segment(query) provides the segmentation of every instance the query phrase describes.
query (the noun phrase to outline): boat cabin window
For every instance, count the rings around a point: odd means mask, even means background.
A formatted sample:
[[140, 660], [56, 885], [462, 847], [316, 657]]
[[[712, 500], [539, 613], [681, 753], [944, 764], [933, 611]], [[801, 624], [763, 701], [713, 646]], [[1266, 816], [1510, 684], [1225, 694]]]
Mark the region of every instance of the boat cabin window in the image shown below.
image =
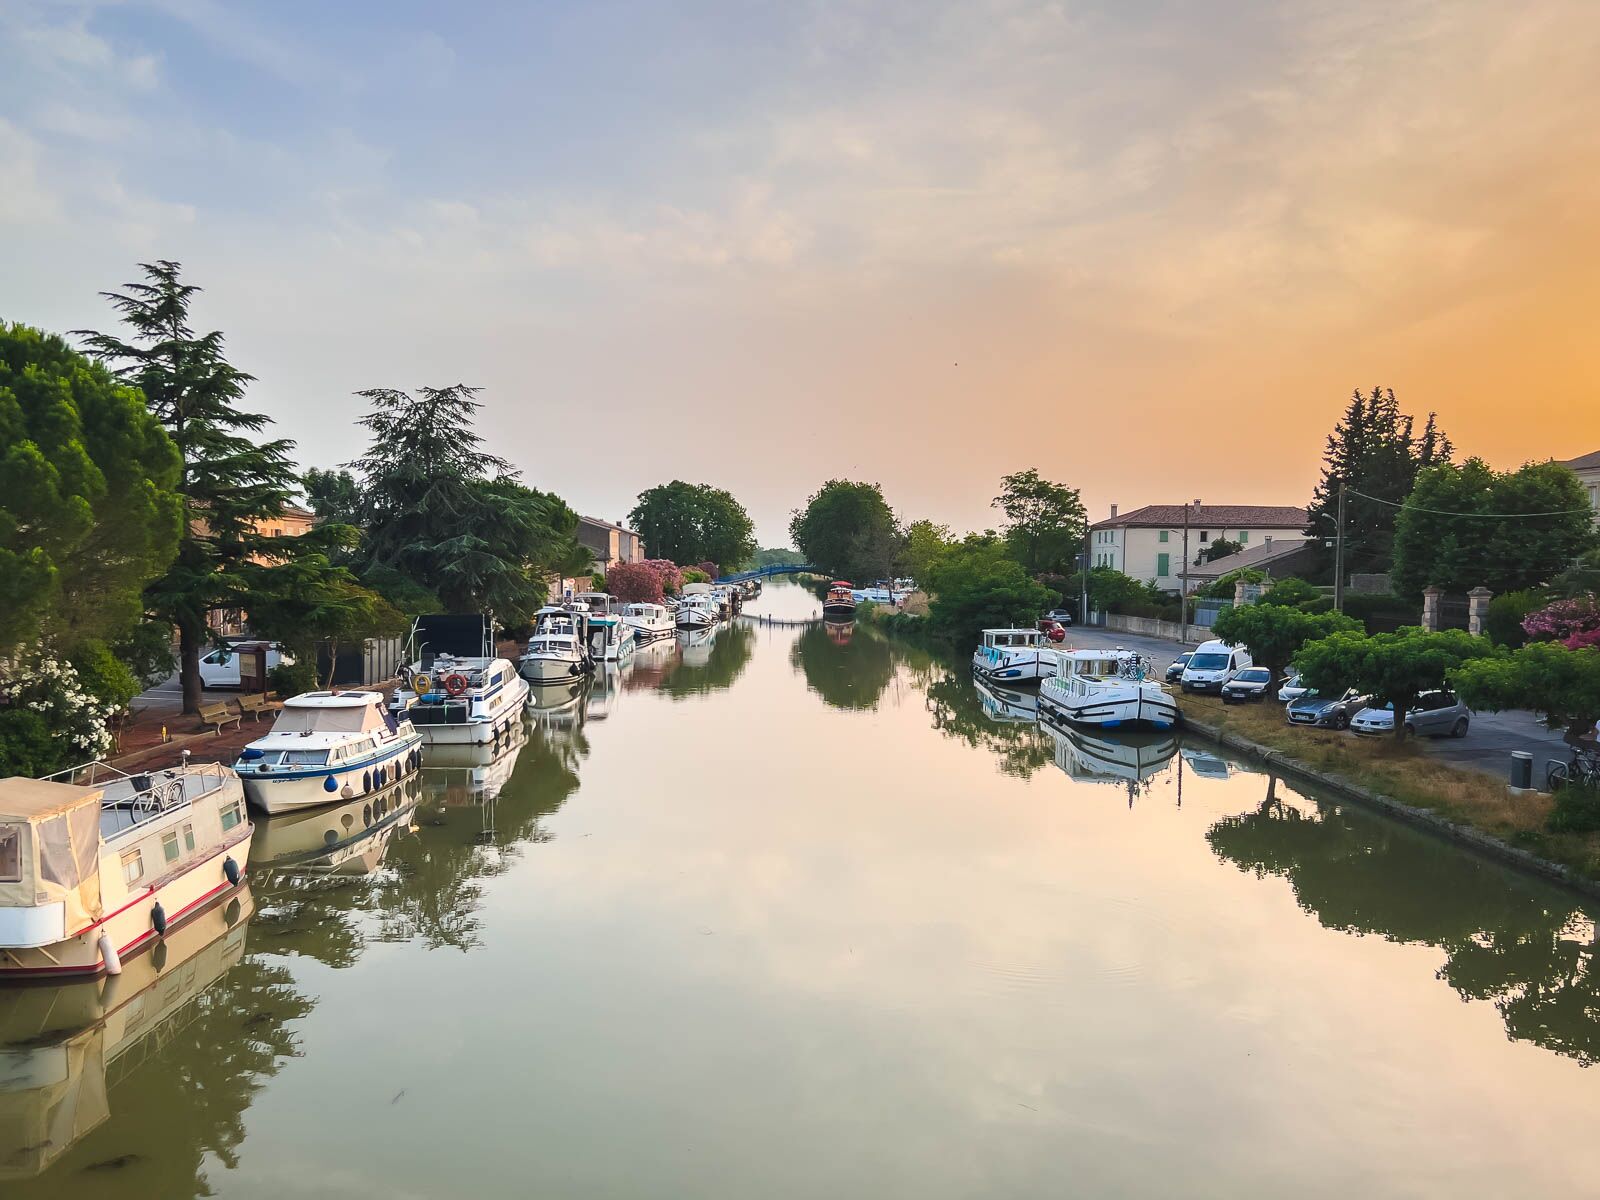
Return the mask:
[[0, 882], [21, 882], [21, 829], [15, 826], [0, 826]]
[[180, 856], [180, 850], [178, 833], [175, 831], [165, 834], [162, 840], [163, 854], [166, 863], [176, 862]]
[[40, 876], [67, 889], [76, 888], [83, 879], [94, 877], [98, 869], [99, 829], [99, 811], [95, 806], [83, 805], [69, 812], [44, 821], [35, 826], [38, 849]]
[[137, 848], [126, 852], [121, 855], [121, 861], [125, 882], [131, 885], [143, 876], [144, 870], [141, 851]]
[[286, 765], [324, 765], [328, 760], [329, 754], [328, 750], [290, 750], [283, 753], [282, 762]]
[[186, 850], [192, 852], [196, 849], [196, 842], [194, 829], [192, 824], [187, 823], [182, 826], [183, 838]]
[[240, 802], [236, 800], [220, 808], [221, 828], [225, 831], [235, 828], [241, 821]]

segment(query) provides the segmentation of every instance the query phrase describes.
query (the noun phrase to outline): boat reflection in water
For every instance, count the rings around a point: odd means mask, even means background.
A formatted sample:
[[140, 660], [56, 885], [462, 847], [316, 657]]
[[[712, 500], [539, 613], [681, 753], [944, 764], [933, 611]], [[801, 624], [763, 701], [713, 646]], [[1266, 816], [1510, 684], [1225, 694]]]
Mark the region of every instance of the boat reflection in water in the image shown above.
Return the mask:
[[1084, 782], [1121, 784], [1127, 788], [1130, 801], [1147, 788], [1148, 782], [1167, 769], [1178, 752], [1176, 737], [1166, 732], [1123, 731], [1117, 732], [1094, 730], [1051, 719], [1047, 716], [1039, 722], [1055, 743], [1055, 759], [1057, 766], [1073, 779]]
[[[425, 759], [421, 776], [422, 798], [426, 804], [441, 804], [448, 807], [482, 806], [492, 804], [512, 774], [520, 752], [528, 737], [528, 723], [520, 721], [513, 725], [509, 734], [493, 745], [431, 747]], [[582, 698], [584, 688], [579, 686], [577, 697]]]
[[597, 721], [606, 719], [614, 710], [623, 687], [623, 681], [632, 666], [631, 658], [628, 664], [607, 663], [598, 664], [588, 694], [586, 703], [582, 705], [586, 720]]
[[[354, 876], [370, 875], [377, 870], [396, 830], [409, 830], [423, 790], [417, 772], [387, 787], [337, 805], [311, 810], [300, 810], [258, 819], [250, 860], [251, 866], [303, 873]], [[447, 748], [436, 747], [428, 752], [430, 757]]]
[[157, 1050], [201, 1010], [199, 997], [243, 958], [247, 925], [255, 907], [248, 882], [223, 904], [215, 905], [170, 932], [148, 952], [125, 960], [122, 974], [57, 986], [29, 985], [0, 991], [0, 1181], [30, 1178], [40, 1174], [112, 1115], [111, 1092], [150, 1051]]
[[1033, 723], [1039, 719], [1039, 698], [1037, 693], [993, 684], [974, 678], [974, 685], [978, 693], [984, 714], [990, 720], [997, 723]]

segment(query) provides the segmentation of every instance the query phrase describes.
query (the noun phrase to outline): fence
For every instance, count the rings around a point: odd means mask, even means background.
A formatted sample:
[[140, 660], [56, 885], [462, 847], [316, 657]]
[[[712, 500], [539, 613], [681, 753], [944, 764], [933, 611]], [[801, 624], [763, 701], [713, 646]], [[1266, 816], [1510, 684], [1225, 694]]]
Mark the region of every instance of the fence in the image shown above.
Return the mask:
[[1193, 625], [1186, 626], [1181, 623], [1149, 618], [1127, 616], [1119, 614], [1105, 614], [1103, 624], [1108, 630], [1182, 642], [1195, 640], [1195, 635], [1204, 632]]
[[350, 643], [340, 644], [337, 654], [330, 665], [329, 647], [326, 642], [318, 647], [318, 679], [325, 680], [329, 679], [329, 667], [333, 668], [332, 681], [335, 686], [359, 686], [380, 683], [395, 677], [403, 660], [404, 641], [400, 638], [368, 639], [361, 645]]

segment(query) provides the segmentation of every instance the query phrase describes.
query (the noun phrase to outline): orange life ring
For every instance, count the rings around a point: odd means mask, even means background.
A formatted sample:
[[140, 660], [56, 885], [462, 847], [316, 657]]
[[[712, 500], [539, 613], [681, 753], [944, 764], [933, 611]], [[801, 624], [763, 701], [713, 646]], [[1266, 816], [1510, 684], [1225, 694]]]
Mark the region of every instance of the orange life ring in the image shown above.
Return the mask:
[[442, 684], [448, 696], [453, 698], [461, 696], [469, 687], [469, 681], [465, 675], [458, 673], [453, 673], [444, 677]]

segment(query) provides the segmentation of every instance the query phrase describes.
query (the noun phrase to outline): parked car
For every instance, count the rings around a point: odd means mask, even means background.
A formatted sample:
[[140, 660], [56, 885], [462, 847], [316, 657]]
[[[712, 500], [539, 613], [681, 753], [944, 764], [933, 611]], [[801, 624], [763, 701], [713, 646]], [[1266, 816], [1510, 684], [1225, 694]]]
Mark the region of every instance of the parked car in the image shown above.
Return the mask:
[[[1410, 735], [1464, 737], [1470, 728], [1471, 710], [1446, 689], [1423, 694], [1418, 700], [1417, 706], [1405, 714], [1405, 734]], [[1351, 729], [1358, 734], [1373, 736], [1393, 733], [1394, 714], [1392, 705], [1364, 708], [1352, 718]]]
[[1304, 683], [1298, 673], [1290, 673], [1276, 695], [1279, 702], [1288, 703], [1301, 698], [1309, 689]]
[[1254, 665], [1250, 653], [1242, 647], [1237, 647], [1220, 640], [1213, 639], [1202, 644], [1193, 651], [1179, 677], [1184, 692], [1218, 692], [1242, 670]]
[[1064, 608], [1058, 608], [1046, 614], [1047, 619], [1055, 621], [1064, 626], [1072, 626], [1074, 623], [1074, 617], [1071, 610]]
[[[199, 667], [203, 688], [237, 688], [241, 686], [241, 678], [239, 658], [232, 645], [228, 644], [216, 648], [201, 657]], [[268, 670], [281, 664], [294, 665], [293, 655], [286, 654], [280, 644], [272, 643], [267, 647], [266, 666]]]
[[1186, 652], [1177, 656], [1165, 671], [1165, 682], [1175, 682], [1179, 681], [1185, 667], [1192, 656], [1191, 652]]
[[1220, 694], [1225, 703], [1233, 703], [1263, 700], [1267, 696], [1271, 681], [1271, 671], [1264, 667], [1250, 667], [1241, 671], [1223, 687]]
[[1340, 729], [1348, 729], [1355, 715], [1367, 706], [1367, 699], [1351, 688], [1340, 694], [1327, 695], [1311, 690], [1289, 704], [1287, 710], [1287, 719], [1290, 724]]
[[1055, 643], [1063, 642], [1066, 635], [1066, 630], [1060, 623], [1051, 619], [1042, 619], [1037, 624], [1038, 628], [1045, 636], [1048, 641]]

